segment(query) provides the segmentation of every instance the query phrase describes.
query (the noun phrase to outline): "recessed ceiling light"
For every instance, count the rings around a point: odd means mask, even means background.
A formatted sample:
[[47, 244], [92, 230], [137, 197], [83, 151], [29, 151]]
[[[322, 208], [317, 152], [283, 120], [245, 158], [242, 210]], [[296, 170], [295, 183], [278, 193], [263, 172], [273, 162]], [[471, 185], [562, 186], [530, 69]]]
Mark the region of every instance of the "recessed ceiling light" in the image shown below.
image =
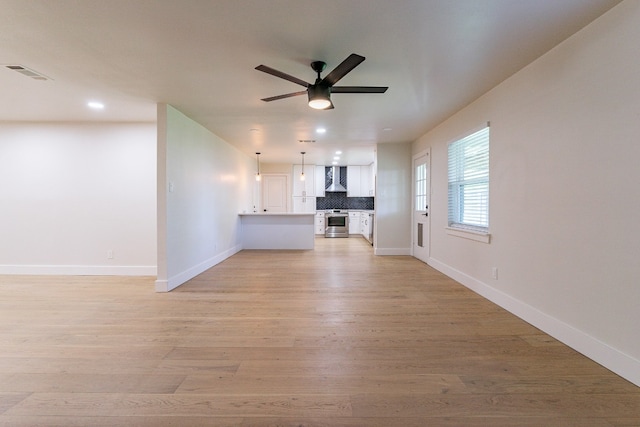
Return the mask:
[[393, 129], [389, 127], [385, 127], [387, 128], [383, 128], [383, 131], [390, 131]]
[[340, 157], [338, 156], [336, 156], [332, 159], [336, 160], [340, 160]]
[[336, 165], [339, 163], [337, 161], [333, 161], [332, 164], [332, 165]]
[[103, 103], [95, 101], [92, 101], [87, 103], [87, 106], [92, 109], [97, 110], [101, 110], [105, 108], [105, 106]]
[[317, 133], [322, 134], [326, 133], [326, 129], [324, 128], [317, 128], [316, 131]]
[[342, 151], [336, 151], [336, 153], [334, 154], [338, 155], [342, 154]]

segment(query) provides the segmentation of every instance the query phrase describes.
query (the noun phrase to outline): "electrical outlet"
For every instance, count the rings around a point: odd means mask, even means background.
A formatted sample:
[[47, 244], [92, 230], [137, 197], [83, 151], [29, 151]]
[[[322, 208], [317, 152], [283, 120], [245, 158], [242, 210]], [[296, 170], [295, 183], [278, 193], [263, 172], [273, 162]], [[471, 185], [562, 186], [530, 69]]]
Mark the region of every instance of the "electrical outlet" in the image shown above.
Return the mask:
[[492, 278], [496, 280], [498, 279], [498, 268], [496, 267], [492, 267]]
[[109, 249], [107, 252], [107, 257], [108, 259], [112, 259], [114, 258], [114, 254], [113, 250]]

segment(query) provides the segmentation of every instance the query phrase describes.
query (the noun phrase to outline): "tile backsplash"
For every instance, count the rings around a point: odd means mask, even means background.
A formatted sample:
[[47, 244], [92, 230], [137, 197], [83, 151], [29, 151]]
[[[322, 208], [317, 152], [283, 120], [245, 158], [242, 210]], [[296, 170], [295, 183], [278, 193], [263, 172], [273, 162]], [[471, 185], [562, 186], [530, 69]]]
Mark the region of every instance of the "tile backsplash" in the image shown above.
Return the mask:
[[366, 210], [374, 210], [374, 197], [347, 197], [345, 192], [330, 192], [325, 193], [325, 197], [316, 197], [316, 210], [339, 209]]

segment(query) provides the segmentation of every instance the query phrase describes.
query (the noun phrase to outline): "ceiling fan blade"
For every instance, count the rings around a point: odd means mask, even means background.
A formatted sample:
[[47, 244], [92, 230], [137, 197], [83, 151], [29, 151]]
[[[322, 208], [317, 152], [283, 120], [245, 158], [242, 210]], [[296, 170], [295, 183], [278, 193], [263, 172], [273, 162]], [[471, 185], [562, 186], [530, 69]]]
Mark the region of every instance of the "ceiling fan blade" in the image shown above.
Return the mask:
[[328, 86], [332, 86], [336, 83], [348, 73], [365, 60], [365, 57], [353, 53], [348, 57], [328, 74], [322, 80], [322, 84], [327, 84]]
[[335, 86], [331, 88], [331, 93], [385, 93], [388, 87], [383, 87], [361, 86]]
[[308, 91], [304, 90], [306, 91], [302, 91], [291, 93], [276, 96], [260, 99], [263, 101], [268, 102], [286, 98], [293, 97], [293, 96], [306, 95]]
[[277, 77], [281, 78], [300, 85], [307, 88], [310, 84], [300, 79], [280, 71], [274, 69], [264, 65], [258, 65], [255, 69]]

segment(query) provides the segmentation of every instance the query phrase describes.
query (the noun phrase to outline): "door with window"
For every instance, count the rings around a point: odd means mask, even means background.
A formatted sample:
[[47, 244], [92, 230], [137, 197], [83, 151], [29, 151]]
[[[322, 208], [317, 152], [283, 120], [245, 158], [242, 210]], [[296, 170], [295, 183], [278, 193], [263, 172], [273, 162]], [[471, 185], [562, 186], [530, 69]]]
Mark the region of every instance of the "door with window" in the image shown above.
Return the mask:
[[430, 151], [428, 150], [413, 157], [413, 207], [412, 236], [413, 256], [426, 263], [429, 257], [430, 237], [429, 233], [430, 229], [429, 206], [430, 202]]

